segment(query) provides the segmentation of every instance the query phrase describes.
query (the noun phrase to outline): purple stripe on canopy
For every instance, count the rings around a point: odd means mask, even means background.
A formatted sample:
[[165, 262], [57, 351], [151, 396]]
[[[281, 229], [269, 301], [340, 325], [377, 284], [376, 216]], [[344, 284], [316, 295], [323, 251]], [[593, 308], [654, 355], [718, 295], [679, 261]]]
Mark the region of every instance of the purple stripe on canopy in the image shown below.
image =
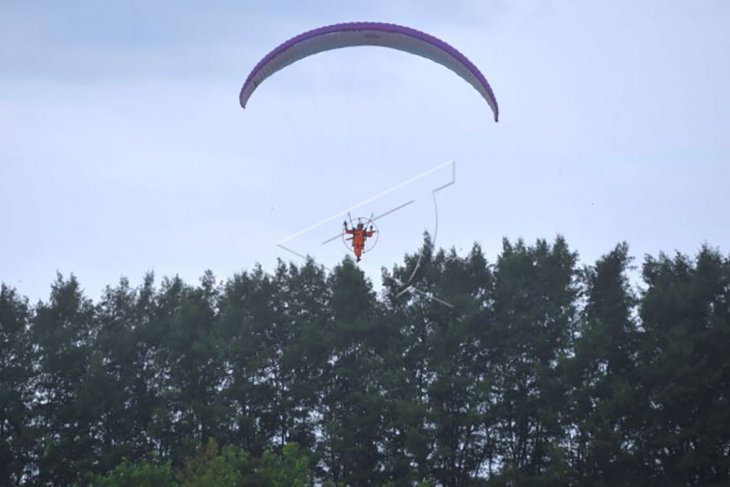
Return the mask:
[[499, 109], [495, 96], [485, 77], [473, 63], [455, 48], [440, 39], [420, 31], [403, 26], [393, 24], [372, 22], [355, 22], [324, 26], [301, 34], [281, 44], [259, 61], [248, 76], [241, 90], [239, 99], [242, 107], [245, 107], [248, 100], [258, 85], [275, 72], [303, 58], [316, 53], [343, 47], [366, 45], [389, 47], [425, 57], [450, 69], [471, 84], [485, 99], [493, 111], [495, 121], [498, 121]]

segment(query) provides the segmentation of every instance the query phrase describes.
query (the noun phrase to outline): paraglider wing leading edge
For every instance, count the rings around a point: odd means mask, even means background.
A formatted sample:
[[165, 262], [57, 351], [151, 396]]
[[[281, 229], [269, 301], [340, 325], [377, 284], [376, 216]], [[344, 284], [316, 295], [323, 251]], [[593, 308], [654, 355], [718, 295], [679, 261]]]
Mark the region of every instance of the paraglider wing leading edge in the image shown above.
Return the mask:
[[326, 26], [303, 33], [285, 42], [266, 55], [253, 69], [244, 83], [240, 93], [240, 104], [244, 108], [256, 88], [268, 77], [289, 65], [309, 56], [326, 51], [341, 48], [357, 46], [377, 46], [395, 49], [424, 57], [444, 66], [454, 72], [474, 87], [486, 101], [494, 113], [494, 120], [498, 122], [499, 110], [498, 105], [492, 89], [484, 76], [472, 62], [456, 49], [440, 39], [420, 31], [403, 26], [385, 23], [367, 22], [356, 22]]

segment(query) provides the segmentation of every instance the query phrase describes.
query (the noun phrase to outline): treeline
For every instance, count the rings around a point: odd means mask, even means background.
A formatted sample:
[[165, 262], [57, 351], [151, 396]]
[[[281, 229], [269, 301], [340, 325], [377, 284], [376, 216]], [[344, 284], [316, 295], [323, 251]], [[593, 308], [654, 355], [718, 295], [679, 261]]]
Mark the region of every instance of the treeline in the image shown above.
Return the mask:
[[488, 263], [478, 245], [465, 256], [434, 249], [427, 237], [414, 291], [397, 296], [418, 260], [413, 254], [385, 274], [379, 295], [350, 258], [329, 273], [312, 261], [299, 265], [281, 263], [272, 275], [257, 268], [221, 282], [207, 272], [196, 286], [169, 277], [156, 284], [151, 274], [136, 288], [123, 279], [94, 302], [85, 296], [76, 278], [57, 277], [47, 301], [32, 304], [7, 285], [0, 290], [0, 485], [191, 485], [375, 485], [516, 486], [727, 485], [730, 481], [730, 259], [704, 246], [696, 256], [647, 256], [641, 264], [642, 285], [632, 287], [628, 276], [632, 264], [626, 244], [620, 244], [593, 265], [583, 267], [565, 241], [505, 242], [496, 262]]

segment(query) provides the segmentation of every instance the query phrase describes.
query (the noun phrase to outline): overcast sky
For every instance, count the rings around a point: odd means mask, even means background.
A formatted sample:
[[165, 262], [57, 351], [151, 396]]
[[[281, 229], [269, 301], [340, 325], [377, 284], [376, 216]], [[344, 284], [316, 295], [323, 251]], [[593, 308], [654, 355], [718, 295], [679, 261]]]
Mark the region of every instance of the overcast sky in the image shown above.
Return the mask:
[[[4, 1], [0, 6], [0, 279], [33, 300], [46, 299], [56, 272], [76, 275], [91, 298], [126, 275], [137, 286], [148, 271], [193, 282], [208, 268], [223, 280], [258, 263], [270, 271], [278, 258], [291, 258], [273, 244], [291, 233], [416, 174], [452, 159], [457, 162], [457, 183], [440, 197], [438, 246], [466, 252], [477, 241], [494, 263], [504, 237], [529, 241], [563, 235], [587, 265], [625, 240], [639, 264], [645, 254], [694, 253], [705, 243], [728, 253], [730, 234], [730, 61], [730, 3], [724, 0], [502, 1], [174, 1]], [[255, 93], [244, 111], [236, 98], [246, 76], [259, 59], [283, 41], [306, 30], [333, 23], [363, 20], [398, 23], [427, 32], [456, 47], [476, 64], [490, 82], [500, 105], [500, 123], [494, 123], [487, 105], [475, 90], [447, 69], [421, 58], [380, 47], [342, 49], [310, 57], [272, 76]], [[415, 251], [413, 240], [384, 224], [380, 241], [403, 242], [398, 255]], [[367, 255], [368, 272], [393, 265], [399, 256], [375, 250]], [[325, 257], [340, 259], [346, 250], [339, 245]]]

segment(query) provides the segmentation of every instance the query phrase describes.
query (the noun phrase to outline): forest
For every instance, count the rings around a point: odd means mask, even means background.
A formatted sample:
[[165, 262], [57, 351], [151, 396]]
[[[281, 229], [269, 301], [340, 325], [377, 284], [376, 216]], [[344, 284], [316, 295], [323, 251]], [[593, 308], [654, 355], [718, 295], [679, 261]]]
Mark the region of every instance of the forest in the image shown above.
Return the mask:
[[[436, 248], [426, 235], [422, 248], [383, 272], [383, 287], [377, 290], [349, 256], [331, 271], [312, 261], [282, 262], [270, 273], [258, 266], [221, 279], [206, 271], [195, 285], [176, 277], [145, 276], [138, 286], [123, 278], [91, 300], [76, 276], [56, 276], [47, 299], [33, 303], [8, 284], [0, 288], [0, 485], [7, 486], [350, 486], [709, 486], [730, 484], [730, 258], [706, 244], [693, 255], [660, 253], [635, 262], [626, 243], [619, 243], [594, 263], [582, 263], [563, 237], [529, 243], [505, 240], [494, 262], [489, 262], [478, 244], [464, 254]], [[397, 295], [421, 254], [424, 260], [414, 282], [421, 291]], [[452, 306], [431, 299], [433, 293]]]

